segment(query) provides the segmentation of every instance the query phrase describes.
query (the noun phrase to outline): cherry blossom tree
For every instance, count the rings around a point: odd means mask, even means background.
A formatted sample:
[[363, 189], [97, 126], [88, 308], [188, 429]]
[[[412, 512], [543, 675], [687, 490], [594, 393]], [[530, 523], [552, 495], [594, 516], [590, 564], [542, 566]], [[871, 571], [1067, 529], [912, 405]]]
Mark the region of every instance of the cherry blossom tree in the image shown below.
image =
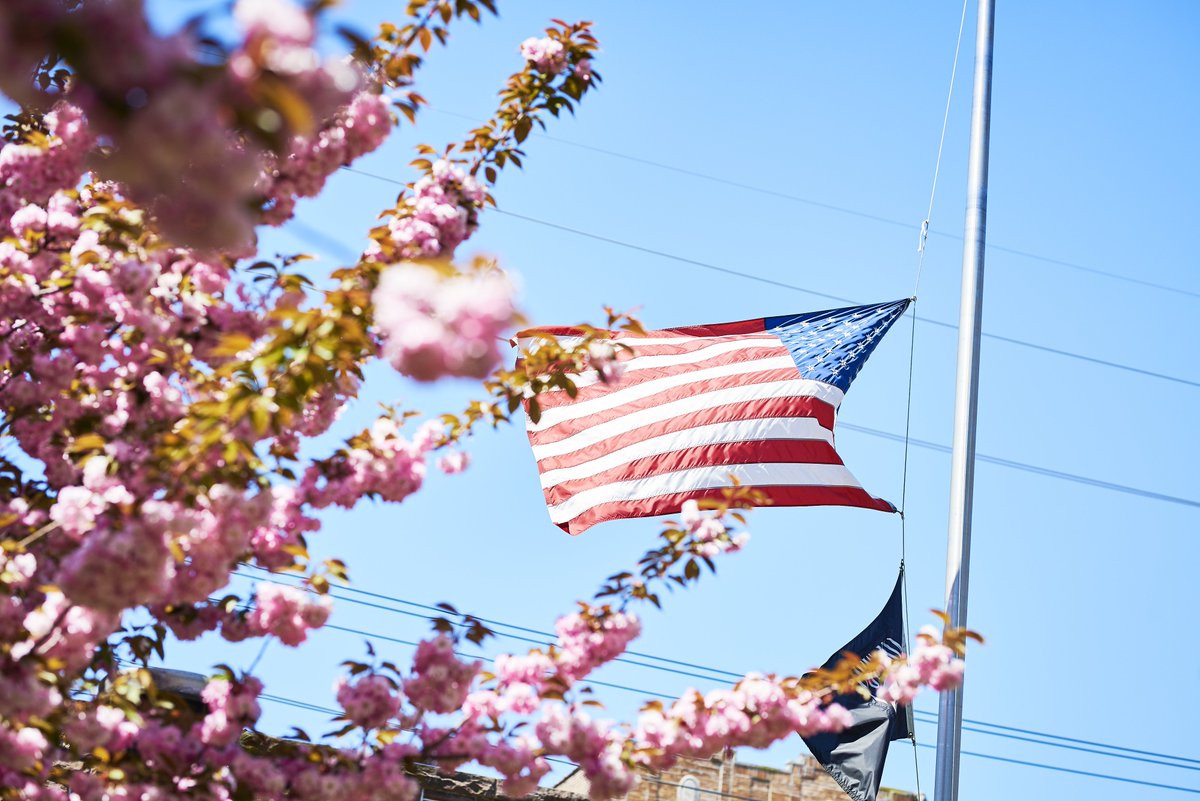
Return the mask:
[[[140, 0], [11, 0], [0, 6], [0, 89], [22, 107], [9, 119], [0, 156], [0, 691], [0, 797], [40, 799], [413, 799], [413, 764], [483, 765], [503, 775], [508, 794], [530, 793], [555, 755], [580, 763], [598, 800], [628, 792], [639, 768], [664, 768], [677, 758], [844, 727], [848, 714], [827, 698], [879, 678], [884, 698], [906, 704], [922, 686], [942, 690], [960, 682], [967, 631], [925, 632], [913, 654], [893, 661], [880, 652], [802, 677], [749, 675], [730, 688], [647, 705], [637, 721], [623, 725], [589, 716], [578, 690], [593, 670], [617, 657], [640, 632], [637, 606], [658, 603], [665, 585], [690, 585], [747, 542], [742, 512], [760, 501], [751, 490], [732, 491], [722, 502], [686, 506], [632, 571], [608, 577], [593, 598], [559, 620], [553, 646], [498, 658], [489, 670], [455, 655], [455, 642], [490, 635], [480, 621], [448, 612], [408, 665], [348, 660], [336, 688], [342, 735], [359, 732], [358, 743], [265, 738], [256, 731], [262, 681], [221, 667], [203, 692], [200, 712], [155, 684], [145, 667], [174, 638], [273, 638], [294, 647], [328, 620], [332, 584], [349, 580], [345, 563], [310, 559], [306, 539], [319, 534], [318, 510], [373, 499], [398, 504], [420, 489], [431, 462], [450, 474], [468, 465], [461, 443], [477, 424], [504, 424], [522, 405], [536, 418], [540, 392], [570, 388], [581, 372], [616, 381], [627, 353], [609, 342], [613, 330], [639, 330], [636, 320], [614, 312], [570, 346], [544, 337], [512, 367], [502, 366], [497, 344], [520, 323], [510, 280], [493, 260], [458, 258], [506, 165], [520, 165], [529, 133], [578, 103], [600, 82], [590, 24], [558, 21], [518, 45], [496, 115], [454, 146], [418, 148], [414, 179], [370, 231], [370, 245], [320, 289], [297, 269], [298, 258], [256, 260], [256, 230], [290, 220], [298, 199], [319, 195], [329, 174], [377, 148], [399, 124], [414, 125], [423, 101], [414, 88], [426, 52], [447, 42], [452, 26], [496, 13], [494, 0], [408, 0], [402, 24], [384, 24], [372, 37], [346, 34], [346, 57], [327, 59], [314, 46], [327, 2], [237, 0], [234, 41], [207, 35], [202, 23], [165, 36], [152, 30]], [[419, 422], [391, 411], [323, 456], [301, 456], [301, 442], [324, 433], [361, 387], [364, 365], [379, 357], [416, 382], [466, 376], [480, 381], [480, 398], [461, 411]], [[303, 586], [262, 583], [252, 597], [222, 594], [238, 564], [295, 573]], [[132, 626], [135, 611], [153, 622]]]

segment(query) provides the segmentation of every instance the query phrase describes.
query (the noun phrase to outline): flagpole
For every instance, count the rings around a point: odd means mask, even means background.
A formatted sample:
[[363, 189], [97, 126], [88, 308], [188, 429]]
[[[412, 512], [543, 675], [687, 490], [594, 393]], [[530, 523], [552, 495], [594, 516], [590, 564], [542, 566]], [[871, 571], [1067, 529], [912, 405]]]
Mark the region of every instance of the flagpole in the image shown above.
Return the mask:
[[[966, 626], [978, 394], [980, 337], [985, 250], [994, 12], [995, 0], [978, 0], [976, 48], [960, 308], [947, 558], [946, 608], [952, 627]], [[962, 715], [962, 688], [940, 695], [935, 780], [935, 801], [958, 801]]]

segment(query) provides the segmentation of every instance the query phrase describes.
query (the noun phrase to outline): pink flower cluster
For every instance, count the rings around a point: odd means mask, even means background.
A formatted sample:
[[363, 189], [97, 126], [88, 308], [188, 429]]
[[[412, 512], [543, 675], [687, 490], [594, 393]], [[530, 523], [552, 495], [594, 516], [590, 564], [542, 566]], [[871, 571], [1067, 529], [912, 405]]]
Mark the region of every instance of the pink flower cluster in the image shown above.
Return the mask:
[[703, 513], [695, 500], [688, 500], [682, 505], [681, 519], [693, 543], [694, 550], [701, 555], [711, 558], [723, 552], [732, 553], [741, 550], [749, 539], [749, 533], [744, 531], [730, 537], [723, 522], [713, 512]]
[[402, 263], [384, 270], [374, 295], [375, 319], [383, 337], [382, 355], [400, 372], [421, 381], [431, 381], [448, 376], [483, 378], [500, 362], [499, 343], [503, 334], [516, 320], [512, 283], [499, 271], [478, 271], [447, 276], [433, 267], [415, 263]]
[[375, 673], [367, 673], [353, 680], [339, 678], [335, 686], [337, 700], [348, 720], [365, 729], [372, 729], [384, 726], [399, 713], [401, 701], [394, 681], [386, 676]]
[[441, 443], [443, 424], [430, 420], [418, 430], [410, 442], [401, 435], [400, 423], [390, 417], [379, 417], [355, 446], [322, 463], [310, 467], [302, 482], [301, 491], [306, 502], [317, 508], [333, 505], [352, 507], [362, 497], [377, 497], [388, 502], [400, 502], [421, 487], [427, 471], [425, 459], [428, 452]]
[[253, 726], [262, 712], [257, 699], [263, 688], [262, 683], [251, 675], [239, 679], [216, 678], [209, 681], [202, 693], [202, 700], [208, 705], [210, 712], [203, 720], [200, 731], [200, 739], [207, 745], [224, 746], [233, 742], [245, 727]]
[[[83, 169], [85, 157], [92, 146], [92, 139], [79, 109], [67, 103], [59, 103], [46, 115], [45, 122], [50, 134], [49, 145], [43, 148], [32, 144], [5, 144], [0, 150], [0, 236], [10, 231], [22, 235], [25, 229], [39, 227], [22, 221], [23, 204], [36, 204], [27, 208], [43, 206], [57, 190], [74, 185]], [[10, 224], [14, 214], [19, 216]]]
[[470, 690], [472, 682], [480, 670], [481, 664], [478, 660], [470, 662], [461, 661], [454, 653], [454, 640], [444, 635], [421, 641], [414, 656], [412, 675], [403, 683], [403, 689], [410, 702], [420, 709], [436, 713], [448, 713], [461, 708]]
[[[314, 47], [316, 31], [309, 14], [289, 0], [239, 0], [233, 12], [245, 35], [223, 71], [202, 64], [191, 34], [157, 35], [137, 2], [44, 3], [40, 0], [13, 0], [0, 7], [0, 82], [13, 98], [36, 99], [30, 81], [42, 49], [53, 51], [59, 41], [77, 42], [71, 53], [74, 76], [66, 95], [109, 144], [100, 166], [105, 177], [121, 181], [127, 195], [152, 211], [160, 229], [179, 243], [249, 255], [253, 253], [253, 228], [259, 221], [254, 202], [263, 196], [262, 168], [269, 159], [262, 140], [276, 138], [282, 143], [280, 158], [287, 160], [289, 141], [299, 157], [290, 178], [268, 192], [276, 219], [295, 201], [284, 193], [301, 187], [307, 173], [327, 169], [330, 161], [374, 148], [389, 125], [364, 102], [344, 113], [321, 136], [300, 128], [306, 118], [320, 123], [349, 103], [361, 80], [357, 70], [344, 60], [322, 61]], [[81, 168], [80, 155], [90, 144], [70, 146], [59, 149], [72, 158], [42, 158], [44, 176], [71, 171], [66, 180], [53, 180], [56, 187], [73, 186]], [[44, 203], [34, 169], [23, 169], [22, 192], [30, 202]], [[230, 120], [251, 120], [255, 137], [231, 127]], [[299, 97], [308, 108], [291, 114], [286, 105]], [[16, 208], [0, 204], [0, 221], [6, 224]], [[0, 188], [16, 185], [0, 166]], [[27, 158], [29, 151], [13, 151], [10, 158]], [[324, 152], [346, 147], [337, 157]]]
[[548, 704], [534, 729], [546, 754], [564, 756], [578, 764], [588, 778], [593, 799], [617, 798], [626, 795], [636, 783], [636, 775], [630, 766], [621, 757], [625, 738], [611, 728], [610, 724], [604, 721], [593, 721], [586, 712], [557, 703]]
[[918, 645], [905, 659], [904, 664], [891, 670], [878, 693], [879, 698], [901, 705], [910, 705], [922, 686], [927, 686], [939, 692], [961, 686], [965, 667], [964, 661], [956, 656], [952, 649], [941, 643], [933, 627], [925, 626], [918, 635]]
[[587, 350], [587, 367], [595, 371], [601, 380], [606, 383], [615, 383], [619, 381], [626, 371], [626, 364], [619, 358], [620, 352], [610, 341], [600, 339], [589, 344]]
[[[486, 190], [479, 182], [460, 167], [444, 159], [439, 159], [432, 164], [429, 173], [412, 186], [412, 195], [403, 199], [387, 225], [395, 256], [403, 259], [450, 258], [458, 246], [474, 232], [478, 225], [478, 212], [486, 197]], [[367, 258], [380, 258], [379, 245], [373, 242], [367, 253]]]
[[562, 72], [567, 67], [567, 56], [563, 43], [548, 37], [539, 38], [531, 37], [522, 42], [519, 48], [521, 55], [538, 70], [546, 75], [553, 76]]
[[94, 707], [78, 710], [69, 717], [65, 727], [73, 747], [84, 753], [90, 752], [99, 747], [115, 752], [127, 749], [138, 734], [139, 728], [135, 722], [129, 719], [124, 711], [112, 706], [102, 704]]
[[462, 451], [452, 451], [440, 457], [437, 463], [439, 468], [445, 473], [449, 475], [457, 474], [463, 472], [469, 466], [470, 460], [469, 454]]
[[386, 98], [374, 92], [362, 91], [355, 95], [350, 104], [332, 117], [314, 136], [296, 136], [289, 145], [287, 156], [273, 169], [268, 168], [269, 184], [264, 193], [268, 198], [263, 219], [266, 224], [279, 225], [293, 216], [296, 199], [302, 197], [314, 197], [323, 189], [326, 179], [340, 167], [348, 165], [361, 156], [377, 149], [392, 130], [392, 119]]
[[250, 622], [256, 633], [277, 636], [285, 645], [296, 646], [305, 641], [309, 630], [324, 626], [332, 609], [332, 600], [326, 596], [315, 595], [295, 587], [272, 583], [259, 584], [256, 592], [254, 609], [250, 616]]
[[631, 613], [613, 612], [606, 615], [586, 615], [575, 613], [561, 617], [555, 625], [558, 638], [556, 643], [555, 666], [559, 675], [570, 684], [587, 675], [600, 665], [610, 661], [623, 653], [630, 642], [641, 634], [641, 624], [637, 617]]
[[822, 706], [820, 699], [807, 693], [795, 696], [771, 678], [750, 674], [731, 690], [717, 690], [704, 695], [692, 689], [666, 709], [650, 708], [640, 716], [635, 737], [639, 747], [661, 755], [658, 759], [667, 766], [680, 755], [698, 756], [714, 753], [726, 747], [743, 746], [761, 748], [794, 732], [806, 735], [840, 730], [852, 721], [845, 709], [835, 704]]

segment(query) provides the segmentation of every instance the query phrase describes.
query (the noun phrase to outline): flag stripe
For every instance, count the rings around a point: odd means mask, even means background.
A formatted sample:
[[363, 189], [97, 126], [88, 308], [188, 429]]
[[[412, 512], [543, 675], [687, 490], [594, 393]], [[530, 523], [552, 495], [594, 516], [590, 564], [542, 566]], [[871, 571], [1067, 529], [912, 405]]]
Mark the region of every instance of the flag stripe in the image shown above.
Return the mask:
[[[554, 523], [569, 534], [576, 535], [599, 523], [618, 519], [677, 514], [683, 503], [689, 500], [711, 499], [718, 500], [724, 497], [724, 487], [658, 496], [654, 498], [606, 503], [594, 506], [572, 519]], [[873, 497], [860, 487], [773, 486], [762, 488], [771, 503], [777, 506], [852, 506], [887, 512], [896, 511], [891, 504]]]
[[[539, 470], [543, 471], [574, 467], [601, 457], [605, 454], [632, 446], [640, 442], [668, 435], [689, 436], [692, 431], [719, 424], [731, 424], [776, 418], [804, 421], [815, 432], [811, 438], [826, 437], [832, 442], [834, 432], [822, 425], [818, 417], [833, 417], [832, 407], [826, 407], [817, 415], [810, 408], [799, 408], [791, 397], [783, 397], [769, 400], [726, 404], [689, 414], [680, 415], [650, 425], [623, 431], [607, 438], [599, 445], [580, 448], [560, 455], [537, 457]], [[810, 401], [814, 405], [820, 401]]]
[[838, 464], [751, 463], [747, 464], [707, 466], [596, 486], [576, 494], [568, 500], [550, 507], [551, 518], [556, 524], [568, 521], [594, 506], [609, 502], [648, 500], [658, 496], [731, 486], [731, 476], [746, 486], [765, 487], [780, 485], [797, 486], [829, 486], [858, 487], [859, 483], [844, 465]]
[[[747, 340], [722, 341], [715, 344], [699, 340], [705, 347], [675, 353], [649, 354], [639, 343], [634, 357], [619, 358], [625, 369], [618, 385], [622, 389], [657, 378], [686, 373], [690, 370], [728, 364], [748, 358], [780, 357], [788, 359], [783, 364], [795, 367], [789, 353], [776, 337], [766, 337]], [[596, 370], [587, 370], [572, 379], [578, 391], [574, 399], [564, 390], [556, 388], [540, 395], [539, 401], [545, 409], [588, 399], [609, 391], [609, 386], [601, 382]]]
[[[577, 495], [582, 495], [597, 484], [611, 486], [624, 482], [713, 465], [729, 466], [762, 463], [781, 465], [842, 465], [842, 461], [830, 443], [818, 440], [773, 440], [761, 439], [720, 443], [689, 448], [678, 448], [667, 453], [641, 458], [572, 480], [562, 480], [543, 489], [547, 503], [551, 505], [560, 504]], [[598, 459], [579, 468], [589, 468]]]
[[563, 422], [576, 420], [619, 408], [627, 411], [642, 407], [639, 402], [649, 399], [652, 403], [665, 394], [683, 387], [686, 395], [694, 393], [696, 385], [701, 382], [714, 387], [733, 386], [750, 381], [757, 383], [766, 380], [787, 380], [795, 377], [795, 368], [790, 356], [785, 353], [768, 358], [749, 361], [740, 360], [655, 378], [628, 386], [624, 381], [616, 388], [566, 405], [544, 410], [537, 423], [530, 421], [527, 427], [530, 432], [543, 431]]
[[[695, 416], [728, 404], [755, 402], [760, 403], [787, 398], [787, 403], [777, 405], [773, 416], [797, 416], [806, 413], [816, 417], [820, 424], [832, 431], [835, 409], [831, 404], [811, 395], [813, 388], [804, 384], [813, 383], [793, 380], [734, 386], [681, 398], [657, 405], [647, 405], [626, 413], [616, 409], [579, 421], [587, 427], [561, 426], [543, 432], [528, 432], [537, 461], [552, 456], [559, 456], [602, 443], [627, 431], [647, 427], [682, 416]], [[650, 436], [660, 433], [652, 430], [643, 433]], [[702, 424], [709, 421], [701, 419], [691, 425]], [[787, 409], [797, 410], [789, 415]]]
[[585, 462], [561, 466], [552, 466], [549, 459], [539, 463], [543, 488], [596, 475], [647, 457], [662, 456], [676, 451], [730, 443], [751, 443], [757, 440], [793, 440], [823, 443], [833, 453], [833, 439], [832, 432], [820, 426], [814, 418], [805, 417], [772, 417], [731, 421], [726, 420], [644, 438], [640, 436], [630, 438], [630, 444], [613, 449], [610, 444], [604, 453]]

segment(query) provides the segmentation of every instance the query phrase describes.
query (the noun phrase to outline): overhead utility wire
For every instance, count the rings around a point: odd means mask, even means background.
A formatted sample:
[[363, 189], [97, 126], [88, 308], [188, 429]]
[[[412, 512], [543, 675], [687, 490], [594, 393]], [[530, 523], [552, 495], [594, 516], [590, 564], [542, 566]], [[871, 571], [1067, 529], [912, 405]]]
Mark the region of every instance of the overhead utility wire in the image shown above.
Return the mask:
[[[1071, 473], [977, 453], [976, 460], [1017, 470], [1153, 500], [1191, 507], [1200, 508], [1200, 501], [1166, 494]], [[995, 335], [986, 335], [994, 338], [1104, 365], [1200, 387], [1200, 383], [1130, 367]], [[734, 274], [783, 287], [834, 300], [854, 304], [852, 300], [810, 290], [748, 274], [717, 267], [647, 249], [648, 252]], [[840, 421], [839, 425], [844, 428], [868, 435], [901, 443], [907, 442], [905, 436]], [[908, 444], [945, 453], [951, 453], [951, 447], [908, 437]], [[949, 328], [955, 326], [926, 318], [918, 317], [914, 319]]]
[[[417, 642], [357, 629], [327, 623], [323, 628], [349, 633], [373, 639], [413, 647], [418, 647], [419, 643]], [[674, 696], [591, 679], [584, 681], [585, 685], [600, 686], [648, 696], [671, 700]], [[474, 659], [486, 661], [490, 658], [482, 654], [473, 654], [455, 650], [453, 654], [466, 659]]]
[[[1200, 509], [1200, 501], [1151, 491], [1116, 483], [1051, 469], [1016, 461], [977, 453], [976, 461], [994, 464], [1012, 469], [1090, 486], [1097, 488]], [[897, 442], [904, 442], [904, 436], [881, 430], [839, 421], [838, 426], [845, 430], [850, 430], [860, 433]], [[951, 453], [951, 448], [945, 445], [915, 438], [909, 438], [909, 444], [943, 453]]]
[[[986, 754], [965, 752], [965, 754], [1030, 766], [1046, 768], [1095, 777], [1142, 784], [1169, 789], [1181, 790], [1187, 792], [1200, 792], [1192, 789], [1152, 783], [1147, 783], [1121, 777], [1112, 777], [1105, 775], [1037, 763], [1009, 759]], [[326, 714], [332, 717], [341, 716], [342, 711], [312, 703], [273, 694], [261, 693], [258, 698], [268, 702], [317, 713]], [[719, 796], [748, 801], [757, 801], [754, 799], [746, 799], [741, 796], [713, 791], [705, 791]], [[548, 758], [551, 762], [556, 762], [574, 767], [579, 767], [575, 764], [564, 759]], [[646, 780], [662, 784], [672, 784], [648, 777]], [[1166, 763], [1155, 763], [1151, 760], [1142, 760], [1154, 764], [1168, 764]], [[921, 747], [934, 747], [921, 744]], [[1113, 753], [1106, 756], [1118, 756]], [[1042, 744], [1053, 745], [1051, 742]]]
[[[744, 674], [704, 666], [688, 662], [626, 649], [625, 654], [641, 658], [645, 658], [715, 674], [723, 674], [731, 678], [741, 679]], [[426, 610], [444, 615], [446, 610], [433, 605], [420, 603], [350, 586], [338, 588], [344, 591], [389, 602]], [[488, 618], [472, 615], [477, 620], [488, 625], [499, 626], [553, 640], [557, 636], [552, 633]], [[274, 575], [283, 575], [249, 563], [241, 563], [241, 566]]]
[[[964, 724], [962, 730], [1004, 739], [1041, 745], [1135, 762], [1200, 772], [1200, 767], [1128, 754], [1118, 753], [1030, 737], [1023, 736], [985, 729]], [[937, 715], [919, 710], [914, 710], [916, 721], [923, 724], [937, 725]]]
[[[962, 751], [964, 755], [1008, 763], [1100, 779], [1196, 794], [1200, 794], [1200, 789], [1164, 784], [1070, 768], [976, 752]], [[333, 717], [340, 715], [340, 711], [284, 697], [263, 693], [258, 698], [268, 702], [312, 712], [326, 713]], [[702, 790], [704, 793], [738, 801], [758, 801], [760, 800], [721, 791]], [[553, 757], [546, 757], [547, 761], [571, 767], [578, 768], [578, 764], [565, 759]], [[679, 785], [651, 777], [642, 777], [643, 780], [656, 784], [679, 787]], [[918, 747], [929, 748], [936, 748], [922, 743]]]
[[[776, 286], [839, 302], [857, 305], [855, 300], [744, 272], [626, 242], [568, 226], [496, 208], [491, 211], [502, 216], [506, 216], [644, 253], [765, 284]], [[983, 337], [1141, 375], [1152, 377], [1193, 387], [1200, 387], [1200, 381], [1149, 370], [997, 334], [982, 332]], [[917, 321], [952, 330], [957, 330], [956, 324], [917, 315]]]
[[[337, 717], [343, 714], [341, 711], [311, 703], [276, 695], [264, 693], [258, 697], [262, 700], [303, 710]], [[1135, 761], [1171, 767], [1185, 767], [1169, 763], [1131, 757], [1126, 757]], [[715, 791], [703, 791], [710, 794], [735, 799], [743, 799], [743, 796]], [[1066, 768], [1060, 768], [1068, 772], [1076, 772], [1099, 778], [1109, 778], [1104, 774], [1098, 774]], [[1019, 764], [1054, 769], [1061, 769], [1058, 767], [1023, 761], [1013, 760]], [[668, 782], [644, 777], [647, 781], [670, 786], [679, 786]], [[1191, 792], [1200, 792], [1168, 785], [1152, 784], [1167, 789], [1179, 789]], [[971, 755], [1003, 760], [1007, 758], [981, 753]], [[1103, 756], [1118, 757], [1123, 755], [1092, 752]], [[555, 761], [574, 766], [576, 765], [566, 760], [551, 759]], [[1028, 740], [1043, 745], [1056, 745], [1049, 742]], [[1111, 777], [1117, 781], [1125, 781], [1125, 777]], [[967, 731], [976, 732], [980, 730], [966, 727]], [[745, 799], [745, 801], [760, 801], [755, 799]], [[918, 744], [924, 747], [933, 747], [922, 744]], [[1140, 780], [1128, 780], [1136, 782]]]
[[[490, 212], [635, 251], [768, 285], [789, 289], [836, 302], [858, 305], [858, 301], [848, 298], [737, 270], [647, 247], [565, 225], [498, 208], [491, 208]], [[1200, 387], [1200, 381], [1148, 370], [1014, 338], [983, 332], [983, 337], [1116, 369], [1195, 387]], [[396, 185], [406, 185], [402, 181], [344, 166], [345, 171]], [[918, 321], [956, 331], [958, 325], [924, 317], [916, 316]]]
[[[964, 755], [1012, 764], [1038, 768], [1071, 774], [1131, 784], [1179, 791], [1187, 793], [1200, 794], [1200, 789], [1165, 784], [1105, 774], [1005, 757], [985, 753], [964, 751], [959, 752]], [[920, 743], [919, 747], [936, 750], [936, 746]]]
[[[1077, 750], [1107, 756], [1178, 768], [1200, 771], [1200, 759], [1179, 756], [1059, 735], [1023, 728], [964, 718], [964, 722], [976, 727], [982, 726], [1003, 731], [993, 732], [982, 729], [967, 727], [969, 731], [1004, 738]], [[377, 633], [330, 624], [326, 624], [325, 628], [412, 647], [417, 646], [416, 642]], [[1061, 745], [1055, 743], [1002, 733], [1011, 732], [1053, 740], [1057, 740], [1132, 754], [1191, 764], [1181, 765], [1149, 759], [1141, 759], [1120, 754]], [[676, 697], [663, 693], [634, 688], [624, 685], [591, 680], [587, 683], [647, 696], [652, 696], [666, 699]], [[344, 587], [339, 589], [366, 594], [396, 603], [443, 611], [435, 607], [350, 587]], [[721, 673], [740, 678], [742, 674], [691, 663], [683, 663], [711, 673]], [[493, 620], [493, 625], [500, 625], [550, 637], [552, 634]], [[456, 655], [470, 659], [488, 659], [483, 655], [455, 651]], [[937, 712], [914, 709], [915, 714], [936, 720]], [[274, 576], [282, 576], [257, 566], [245, 565]], [[695, 674], [671, 670], [664, 671], [694, 678]], [[648, 658], [664, 661], [675, 661], [647, 654], [642, 655]], [[235, 575], [252, 580], [257, 578], [238, 571]], [[706, 677], [709, 681], [722, 682], [717, 677]], [[355, 599], [341, 598], [350, 603], [356, 603]], [[503, 633], [497, 631], [497, 636], [506, 637]], [[921, 720], [926, 723], [933, 721]]]
[[[327, 596], [349, 603], [399, 614], [429, 620], [436, 620], [435, 616], [428, 615], [383, 605], [343, 595], [330, 591]], [[724, 682], [725, 680], [695, 673], [691, 673], [663, 666], [646, 663], [621, 657], [617, 657], [614, 661], [655, 670], [677, 674], [706, 681]], [[500, 632], [496, 632], [497, 636], [533, 645], [546, 646], [551, 644], [544, 639], [535, 639], [514, 634]], [[247, 574], [235, 571], [234, 575], [252, 579], [256, 578]], [[271, 583], [280, 584], [284, 582], [267, 579]]]
[[[558, 143], [649, 166], [756, 193], [911, 230], [911, 222], [890, 218], [811, 199], [772, 189], [723, 178], [705, 173], [623, 153], [564, 139], [543, 133], [534, 133], [530, 135]], [[989, 242], [986, 246], [987, 250], [1003, 252], [1095, 275], [1200, 299], [1200, 292], [1166, 284], [1154, 282], [1079, 264]], [[471, 121], [480, 121], [478, 118], [430, 107], [436, 113]], [[930, 229], [929, 234], [961, 242], [962, 236]]]

